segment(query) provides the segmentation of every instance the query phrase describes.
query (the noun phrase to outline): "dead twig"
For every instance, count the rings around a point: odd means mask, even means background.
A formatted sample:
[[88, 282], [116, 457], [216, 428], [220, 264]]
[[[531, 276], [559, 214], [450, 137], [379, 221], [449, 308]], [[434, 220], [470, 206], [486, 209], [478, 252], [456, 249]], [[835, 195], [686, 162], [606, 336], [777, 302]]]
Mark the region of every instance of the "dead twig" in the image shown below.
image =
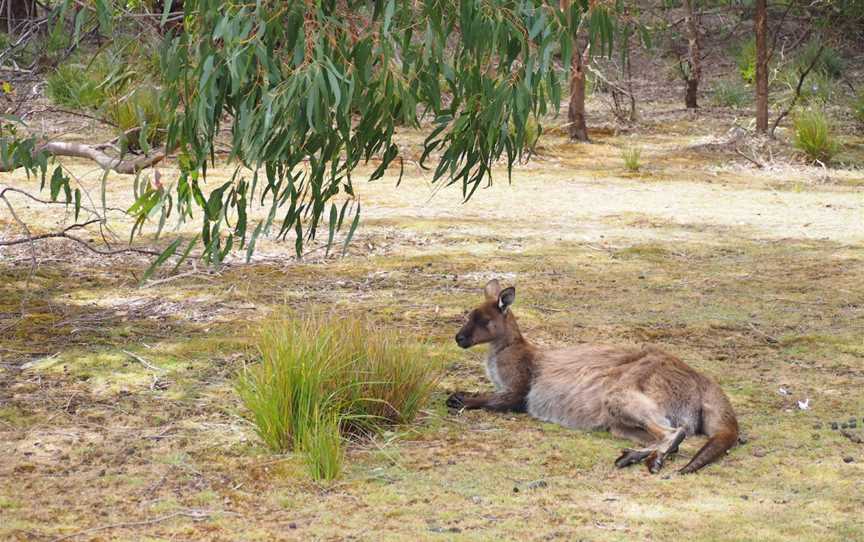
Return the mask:
[[749, 322], [748, 327], [757, 334], [764, 338], [767, 343], [771, 344], [778, 344], [780, 341], [776, 338], [760, 330], [753, 324]]
[[735, 150], [737, 154], [738, 154], [761, 169], [765, 169], [765, 164], [762, 162], [754, 158], [749, 156], [743, 152], [736, 146]]
[[142, 357], [126, 350], [121, 350], [121, 351], [134, 359], [139, 362], [147, 368], [153, 371], [158, 372], [165, 372], [165, 369], [159, 367], [154, 365]]
[[101, 531], [119, 528], [125, 528], [146, 526], [151, 525], [172, 519], [178, 517], [187, 517], [197, 521], [205, 519], [211, 516], [212, 512], [204, 510], [184, 510], [147, 520], [118, 523], [100, 526], [80, 531], [67, 535], [53, 539], [52, 542], [59, 542], [71, 539], [79, 536], [86, 535]]

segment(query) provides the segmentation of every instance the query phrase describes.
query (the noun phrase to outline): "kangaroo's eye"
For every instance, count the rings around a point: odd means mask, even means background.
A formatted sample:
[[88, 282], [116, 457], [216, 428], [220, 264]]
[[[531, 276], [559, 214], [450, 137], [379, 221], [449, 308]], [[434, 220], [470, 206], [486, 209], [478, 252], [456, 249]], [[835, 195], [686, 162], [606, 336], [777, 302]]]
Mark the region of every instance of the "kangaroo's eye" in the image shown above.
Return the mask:
[[483, 327], [485, 327], [488, 325], [489, 321], [488, 319], [481, 317], [480, 317], [476, 319], [476, 325]]

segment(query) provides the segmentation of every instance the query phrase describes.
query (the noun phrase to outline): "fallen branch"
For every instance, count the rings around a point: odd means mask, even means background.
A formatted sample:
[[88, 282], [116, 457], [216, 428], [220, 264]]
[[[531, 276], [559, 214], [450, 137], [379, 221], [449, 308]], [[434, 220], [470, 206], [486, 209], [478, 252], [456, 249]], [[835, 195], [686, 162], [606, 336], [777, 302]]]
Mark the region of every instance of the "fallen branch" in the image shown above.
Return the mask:
[[74, 229], [79, 229], [91, 224], [102, 222], [102, 219], [95, 219], [83, 224], [75, 224], [66, 228], [59, 232], [54, 232], [25, 237], [6, 241], [0, 241], [0, 247], [7, 246], [11, 246], [28, 243], [32, 243], [39, 240], [61, 238], [70, 240], [82, 245], [90, 251], [100, 255], [114, 255], [126, 253], [135, 253], [150, 256], [160, 256], [161, 252], [144, 249], [130, 248], [103, 251], [93, 247], [86, 240], [73, 236], [67, 232]]
[[738, 154], [761, 169], [765, 169], [765, 164], [747, 155], [738, 148], [736, 146], [736, 153]]
[[37, 152], [41, 151], [56, 156], [65, 156], [87, 158], [97, 162], [104, 170], [112, 170], [121, 174], [135, 174], [162, 161], [165, 157], [165, 149], [160, 149], [153, 154], [125, 160], [112, 157], [92, 146], [78, 143], [62, 142], [49, 142], [37, 148]]

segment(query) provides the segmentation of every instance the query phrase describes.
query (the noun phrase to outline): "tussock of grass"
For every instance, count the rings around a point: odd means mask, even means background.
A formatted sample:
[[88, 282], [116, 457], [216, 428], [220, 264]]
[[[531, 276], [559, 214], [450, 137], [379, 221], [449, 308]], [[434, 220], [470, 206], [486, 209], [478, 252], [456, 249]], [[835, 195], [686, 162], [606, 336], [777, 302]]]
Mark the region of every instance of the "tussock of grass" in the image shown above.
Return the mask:
[[627, 170], [631, 172], [637, 172], [641, 167], [641, 148], [634, 146], [627, 146], [621, 149], [621, 156]]
[[802, 112], [796, 118], [794, 122], [795, 136], [795, 145], [811, 160], [827, 163], [839, 152], [839, 146], [831, 134], [826, 116], [823, 112], [814, 109]]
[[411, 422], [430, 395], [439, 373], [439, 366], [422, 358], [420, 346], [405, 342], [394, 332], [379, 329], [357, 318], [343, 318], [317, 313], [310, 316], [277, 320], [264, 328], [258, 342], [262, 363], [242, 373], [236, 385], [242, 401], [250, 411], [258, 434], [270, 449], [279, 452], [293, 450], [304, 454], [314, 479], [331, 479], [338, 475], [342, 454], [342, 438], [373, 435], [387, 426]]

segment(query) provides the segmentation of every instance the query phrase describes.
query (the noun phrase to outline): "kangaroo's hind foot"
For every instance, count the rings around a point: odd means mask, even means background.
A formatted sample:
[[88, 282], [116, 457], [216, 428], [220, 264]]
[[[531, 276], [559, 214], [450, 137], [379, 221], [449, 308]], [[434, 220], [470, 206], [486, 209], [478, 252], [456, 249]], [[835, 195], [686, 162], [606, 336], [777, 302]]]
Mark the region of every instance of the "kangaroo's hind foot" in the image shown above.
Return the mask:
[[666, 456], [677, 452], [680, 445], [686, 436], [685, 428], [678, 428], [672, 435], [654, 450], [650, 454], [645, 461], [648, 471], [653, 474], [658, 473], [664, 465]]

